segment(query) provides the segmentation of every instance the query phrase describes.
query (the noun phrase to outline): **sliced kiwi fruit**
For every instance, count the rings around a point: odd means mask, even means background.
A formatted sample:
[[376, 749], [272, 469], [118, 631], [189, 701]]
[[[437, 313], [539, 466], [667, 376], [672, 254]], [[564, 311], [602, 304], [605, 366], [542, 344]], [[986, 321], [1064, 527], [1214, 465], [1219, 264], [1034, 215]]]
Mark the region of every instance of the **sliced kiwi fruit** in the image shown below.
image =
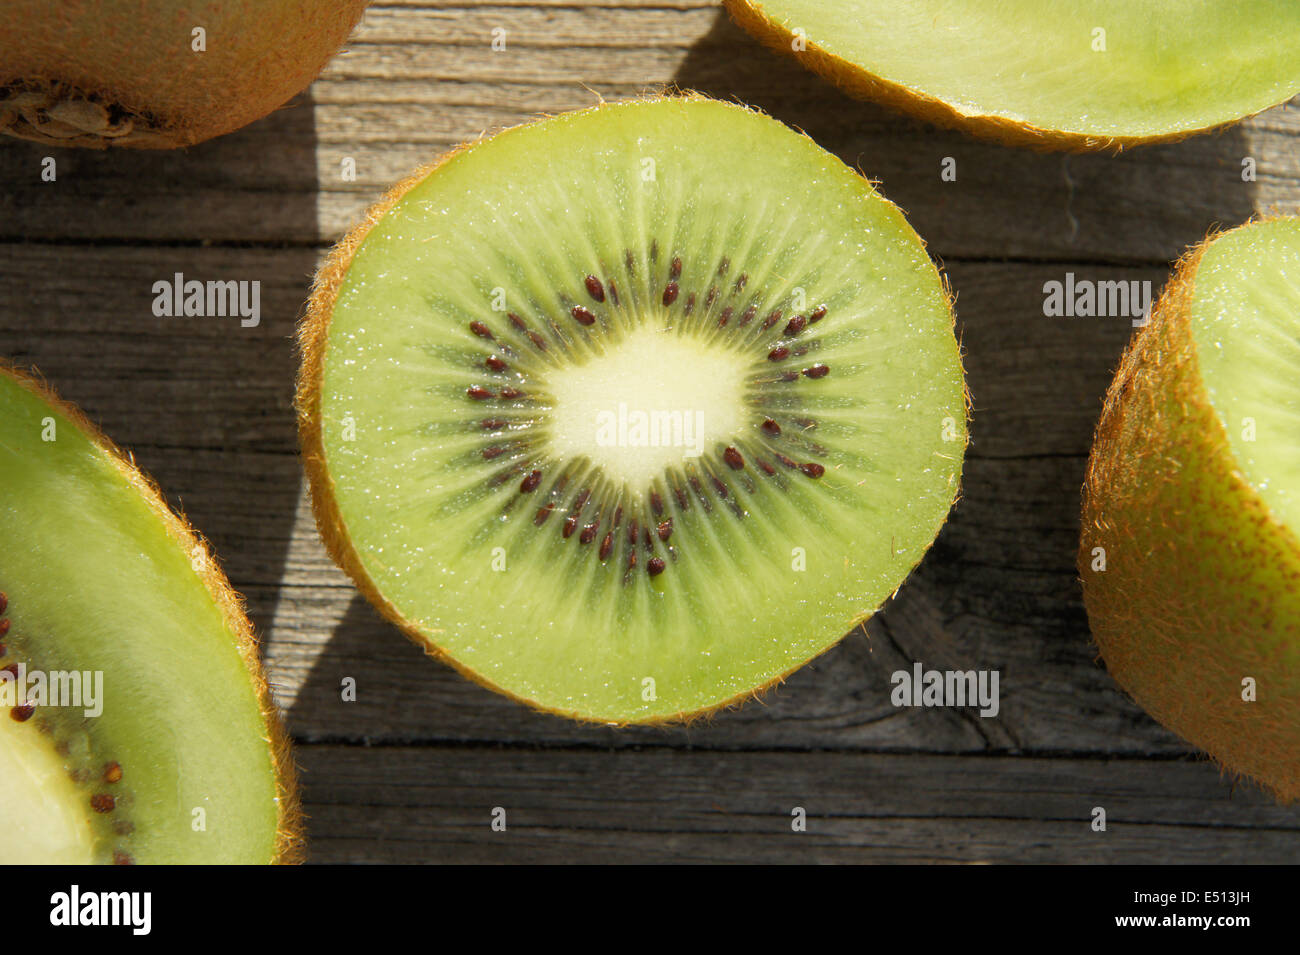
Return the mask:
[[268, 114], [308, 86], [347, 37], [366, 6], [365, 0], [3, 0], [3, 18], [0, 22], [0, 132], [52, 145], [168, 148], [191, 145], [237, 129]]
[[240, 604], [203, 543], [136, 468], [78, 412], [29, 377], [0, 366], [0, 513], [5, 531], [0, 556], [0, 817], [4, 824], [0, 863], [265, 863], [297, 860], [301, 846], [294, 776], [287, 744], [258, 663], [257, 648]]
[[1256, 222], [1207, 239], [1187, 255], [1122, 361], [1105, 403], [1087, 472], [1079, 566], [1091, 628], [1110, 673], [1156, 719], [1214, 757], [1225, 769], [1257, 780], [1287, 801], [1300, 795], [1300, 217]]
[[758, 113], [694, 95], [602, 105], [512, 129], [463, 148], [399, 184], [334, 251], [317, 282], [301, 332], [300, 423], [318, 523], [331, 554], [381, 610], [432, 653], [489, 687], [549, 712], [615, 724], [681, 719], [750, 696], [832, 646], [893, 593], [932, 542], [956, 495], [967, 433], [963, 375], [946, 286], [902, 214], [861, 177], [807, 138]]
[[930, 120], [1008, 142], [1049, 148], [1098, 149], [1180, 138], [1237, 120], [1283, 102], [1300, 92], [1300, 5], [1291, 0], [1262, 0], [1248, 4], [1154, 0], [1079, 0], [1064, 4], [1035, 0], [723, 0], [735, 20], [773, 48], [788, 53], [854, 95], [886, 102]]

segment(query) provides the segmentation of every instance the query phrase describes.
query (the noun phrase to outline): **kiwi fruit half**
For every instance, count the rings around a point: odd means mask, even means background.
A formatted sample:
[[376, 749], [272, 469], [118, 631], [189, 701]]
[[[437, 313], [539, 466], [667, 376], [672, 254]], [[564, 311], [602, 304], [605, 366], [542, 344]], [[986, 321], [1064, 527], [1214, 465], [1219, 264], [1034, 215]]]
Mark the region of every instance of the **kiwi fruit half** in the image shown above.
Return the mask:
[[235, 130], [267, 114], [307, 87], [341, 45], [365, 8], [365, 0], [3, 0], [3, 19], [0, 23], [0, 132], [53, 145], [170, 148], [194, 144]]
[[1109, 148], [1181, 137], [1237, 120], [1280, 103], [1300, 92], [1300, 4], [1287, 0], [1234, 4], [1203, 0], [1075, 0], [1066, 4], [1031, 0], [723, 0], [735, 20], [773, 48], [791, 54], [853, 95], [884, 101], [941, 124], [960, 127], [1009, 143], [1079, 150]]
[[679, 719], [748, 696], [827, 649], [891, 595], [930, 545], [955, 499], [966, 438], [964, 381], [946, 287], [904, 216], [860, 176], [801, 134], [750, 110], [692, 95], [605, 104], [505, 131], [455, 152], [398, 185], [335, 250], [317, 280], [301, 335], [300, 423], [319, 527], [332, 554], [378, 607], [427, 648], [479, 682], [547, 711], [614, 724]]
[[1079, 566], [1090, 624], [1108, 668], [1120, 684], [1156, 719], [1214, 757], [1227, 770], [1256, 779], [1287, 801], [1300, 796], [1300, 446], [1300, 217], [1259, 221], [1210, 238], [1184, 257], [1146, 325], [1130, 345], [1107, 396], [1087, 472]]
[[6, 533], [0, 555], [0, 819], [4, 824], [0, 863], [270, 863], [299, 857], [298, 806], [287, 742], [269, 698], [249, 622], [205, 546], [136, 468], [75, 409], [54, 397], [34, 380], [0, 366], [0, 513]]

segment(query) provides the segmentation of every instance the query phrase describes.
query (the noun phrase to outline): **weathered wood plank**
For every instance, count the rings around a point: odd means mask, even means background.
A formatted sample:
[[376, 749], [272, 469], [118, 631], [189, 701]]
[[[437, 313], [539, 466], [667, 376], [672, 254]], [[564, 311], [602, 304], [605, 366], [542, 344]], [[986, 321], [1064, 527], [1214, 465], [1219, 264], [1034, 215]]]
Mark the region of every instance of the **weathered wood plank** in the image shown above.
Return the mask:
[[[1257, 792], [1232, 788], [1207, 764], [1183, 761], [1022, 759], [948, 756], [757, 753], [712, 753], [655, 749], [635, 752], [417, 747], [371, 748], [312, 745], [299, 747], [312, 860], [325, 863], [630, 862], [1295, 863], [1300, 860], [1300, 815], [1274, 806]], [[797, 806], [807, 813], [807, 832], [792, 832], [791, 812]], [[1107, 832], [1092, 831], [1093, 807], [1106, 810]], [[496, 807], [505, 809], [506, 831], [493, 831], [490, 825]]]
[[[673, 85], [752, 104], [798, 127], [881, 183], [942, 257], [1157, 263], [1176, 255], [1215, 223], [1236, 224], [1258, 209], [1300, 209], [1300, 157], [1295, 148], [1300, 111], [1282, 107], [1217, 135], [1128, 152], [1120, 157], [1043, 155], [974, 141], [847, 98], [801, 67], [760, 47], [711, 3], [574, 3], [376, 5], [309, 94], [242, 132], [186, 151], [152, 155], [55, 151], [13, 141], [0, 147], [0, 239], [33, 236], [104, 240], [205, 241], [313, 244], [336, 237], [393, 181], [462, 141], [533, 117]], [[59, 161], [58, 183], [41, 182], [41, 160], [50, 153]], [[1247, 155], [1257, 159], [1258, 181], [1241, 182], [1241, 160]], [[957, 182], [939, 181], [942, 158], [957, 160]], [[491, 49], [496, 28], [505, 30], [506, 50]], [[355, 180], [343, 177], [344, 160], [355, 164]]]
[[[322, 862], [439, 861], [1300, 862], [1300, 816], [1245, 786], [1237, 791], [1125, 698], [1093, 658], [1073, 567], [1079, 486], [1101, 396], [1130, 328], [1124, 319], [1047, 319], [1042, 314], [1042, 283], [1065, 277], [1164, 281], [1167, 261], [1215, 224], [1233, 225], [1256, 211], [1300, 211], [1300, 102], [1214, 135], [1111, 157], [1044, 155], [981, 143], [848, 98], [735, 28], [712, 0], [391, 0], [373, 5], [351, 43], [307, 94], [245, 131], [178, 153], [93, 153], [0, 142], [0, 354], [34, 365], [128, 448], [214, 543], [264, 637], [268, 669], [298, 740], [314, 859]], [[433, 664], [370, 609], [319, 546], [301, 483], [292, 410], [293, 327], [321, 252], [394, 180], [458, 143], [529, 118], [674, 85], [752, 104], [793, 125], [878, 181], [950, 268], [975, 410], [962, 500], [925, 562], [884, 612], [764, 700], [691, 727], [617, 732], [531, 713]], [[952, 710], [894, 709], [888, 702], [889, 674], [918, 660], [935, 667], [1000, 669], [1004, 699], [996, 720]], [[262, 324], [154, 318], [151, 285], [179, 270], [190, 277], [262, 281]], [[809, 832], [792, 834], [788, 814], [798, 804], [809, 811]], [[492, 806], [508, 809], [508, 832], [488, 828]], [[1102, 805], [1111, 831], [1092, 832], [1089, 812]], [[357, 702], [339, 700], [342, 678], [357, 679]], [[939, 180], [943, 157], [957, 160], [957, 181]], [[45, 156], [57, 158], [57, 182], [40, 179]], [[1257, 182], [1241, 181], [1245, 156], [1257, 161]], [[506, 50], [491, 49], [495, 28], [505, 29]]]
[[[305, 739], [536, 741], [561, 744], [908, 749], [943, 752], [992, 750], [1169, 753], [1185, 748], [1126, 701], [1093, 658], [1073, 567], [1079, 490], [1090, 436], [1110, 372], [1131, 327], [1124, 319], [1048, 319], [1041, 314], [1042, 282], [1064, 275], [1064, 266], [957, 263], [951, 268], [975, 409], [963, 498], [928, 559], [883, 615], [758, 704], [692, 728], [616, 733], [530, 713], [427, 661], [362, 601], [320, 547], [302, 491], [291, 402], [295, 363], [290, 336], [318, 253], [311, 249], [110, 247], [75, 245], [7, 246], [0, 257], [0, 352], [36, 366], [128, 448], [212, 540], [266, 638], [268, 662], [296, 734]], [[890, 674], [915, 660], [930, 666], [1001, 669], [1004, 707], [996, 720], [948, 710], [896, 710], [888, 701]], [[172, 319], [152, 315], [152, 282], [178, 271], [193, 277], [262, 280], [263, 318], [258, 328], [241, 328], [235, 319]], [[1162, 279], [1160, 270], [1079, 269], [1090, 278]], [[359, 703], [342, 705], [337, 688], [345, 676], [358, 680]]]

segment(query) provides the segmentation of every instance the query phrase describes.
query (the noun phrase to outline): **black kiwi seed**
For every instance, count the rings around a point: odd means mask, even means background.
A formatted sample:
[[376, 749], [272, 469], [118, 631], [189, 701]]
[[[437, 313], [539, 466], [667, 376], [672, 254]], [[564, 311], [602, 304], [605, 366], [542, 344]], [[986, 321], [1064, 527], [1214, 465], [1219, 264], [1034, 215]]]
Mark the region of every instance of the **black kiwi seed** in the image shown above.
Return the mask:
[[[631, 581], [631, 572], [643, 565], [651, 578], [663, 574], [676, 550], [667, 544], [674, 534], [674, 519], [660, 490], [654, 488], [625, 517], [623, 491], [599, 485], [594, 491], [594, 518], [583, 520], [583, 510], [593, 499], [593, 487], [584, 485], [575, 496], [566, 497], [565, 484], [575, 473], [561, 463], [560, 476], [533, 513], [533, 525], [542, 527], [556, 509], [563, 513], [558, 536], [562, 541], [576, 536], [580, 546], [598, 542], [597, 555], [603, 564], [619, 549], [625, 550], [623, 582]], [[813, 479], [824, 476], [824, 464], [799, 461], [776, 451], [768, 442], [783, 435], [777, 419], [763, 414], [754, 447], [741, 451], [737, 445], [726, 445], [705, 456], [698, 473], [666, 475], [666, 485], [680, 512], [689, 509], [692, 490], [708, 514], [715, 500], [723, 500], [738, 518], [748, 515], [743, 498], [757, 489], [753, 475], [760, 481], [773, 478], [782, 489], [789, 488], [773, 461]], [[469, 385], [465, 393], [471, 401], [513, 400], [525, 397], [525, 391], [531, 391], [529, 360], [503, 343], [494, 346], [498, 351], [478, 358], [489, 372], [502, 373], [513, 370], [520, 384]], [[523, 408], [515, 404], [517, 417], [484, 417], [477, 422], [483, 432], [515, 431], [517, 439], [483, 444], [479, 449], [486, 462], [517, 452], [536, 453], [526, 430], [531, 422]], [[516, 463], [491, 477], [490, 487], [518, 479], [518, 495], [534, 494], [542, 486], [543, 468], [555, 464], [542, 456]], [[782, 307], [768, 309], [755, 331], [779, 328], [784, 339], [798, 336], [827, 315], [823, 304], [808, 313], [789, 316]], [[701, 294], [680, 284], [683, 268], [681, 256], [672, 257], [660, 300], [666, 308], [684, 301], [679, 320], [691, 318]], [[746, 328], [760, 313], [759, 301], [724, 306], [716, 318], [717, 328]], [[578, 277], [591, 302], [619, 304], [615, 281], [583, 273]], [[770, 362], [782, 362], [821, 346], [820, 338], [812, 337], [793, 342], [773, 342], [765, 356]], [[757, 376], [756, 384], [825, 378], [829, 366], [821, 362], [798, 370], [782, 371], [776, 378]], [[569, 315], [598, 336], [606, 330], [589, 306], [569, 303]], [[547, 341], [517, 312], [508, 312], [507, 320], [543, 352]], [[712, 308], [720, 297], [719, 286], [711, 284], [703, 296], [702, 321], [711, 321]], [[493, 332], [484, 321], [472, 321], [469, 327], [475, 336], [495, 343]], [[742, 294], [749, 280], [743, 271], [732, 281], [731, 296]], [[554, 322], [544, 318], [560, 348], [570, 342]], [[627, 275], [634, 276], [636, 259], [630, 249], [626, 254]], [[732, 263], [724, 257], [717, 267], [716, 276], [727, 275]], [[812, 418], [796, 418], [801, 430], [817, 426]], [[649, 262], [659, 262], [657, 244], [649, 249]], [[825, 453], [814, 445], [798, 444], [805, 452]], [[719, 476], [734, 473], [734, 488]], [[643, 545], [648, 555], [642, 563], [636, 553]]]
[[113, 812], [116, 807], [116, 799], [113, 795], [105, 793], [95, 793], [90, 798], [90, 803], [93, 810], [98, 813], [105, 814]]

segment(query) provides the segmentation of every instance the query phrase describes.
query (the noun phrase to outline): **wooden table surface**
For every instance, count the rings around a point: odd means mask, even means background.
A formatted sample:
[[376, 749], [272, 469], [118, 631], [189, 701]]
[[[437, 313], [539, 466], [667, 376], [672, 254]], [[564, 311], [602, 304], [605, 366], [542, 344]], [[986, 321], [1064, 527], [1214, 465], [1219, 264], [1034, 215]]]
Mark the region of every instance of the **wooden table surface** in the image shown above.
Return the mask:
[[[1172, 259], [1214, 225], [1233, 226], [1258, 211], [1300, 212], [1300, 101], [1215, 135], [1113, 155], [1042, 154], [986, 144], [851, 99], [751, 40], [708, 0], [461, 0], [398, 0], [373, 5], [347, 48], [303, 97], [245, 131], [178, 153], [60, 151], [15, 141], [0, 142], [0, 352], [35, 367], [133, 453], [215, 546], [263, 638], [270, 676], [298, 747], [313, 862], [623, 861], [1300, 862], [1300, 808], [1279, 808], [1250, 784], [1234, 784], [1135, 706], [1110, 679], [1091, 644], [1074, 566], [1081, 478], [1101, 398], [1131, 328], [1126, 318], [1044, 318], [1042, 283], [1076, 277], [1164, 281]], [[614, 731], [537, 714], [466, 682], [423, 654], [375, 614], [321, 549], [305, 497], [291, 404], [296, 358], [291, 335], [321, 254], [389, 183], [461, 141], [538, 115], [656, 90], [668, 83], [746, 102], [800, 128], [873, 179], [903, 208], [952, 281], [975, 410], [962, 499], [923, 564], [883, 613], [763, 700], [688, 727]], [[1002, 712], [991, 720], [962, 709], [894, 709], [888, 675], [910, 665], [1001, 670]], [[261, 280], [263, 321], [154, 318], [152, 284], [178, 272], [189, 278]], [[793, 807], [807, 809], [807, 832], [791, 832]], [[939, 180], [944, 156], [957, 160], [957, 181]], [[356, 679], [358, 701], [340, 701], [343, 678]], [[56, 158], [57, 182], [41, 181], [44, 156]], [[1090, 828], [1095, 806], [1108, 811], [1107, 832]], [[492, 831], [493, 807], [506, 809], [507, 831]], [[1256, 181], [1242, 181], [1243, 157], [1255, 159]], [[495, 29], [505, 30], [506, 50], [491, 49]]]

